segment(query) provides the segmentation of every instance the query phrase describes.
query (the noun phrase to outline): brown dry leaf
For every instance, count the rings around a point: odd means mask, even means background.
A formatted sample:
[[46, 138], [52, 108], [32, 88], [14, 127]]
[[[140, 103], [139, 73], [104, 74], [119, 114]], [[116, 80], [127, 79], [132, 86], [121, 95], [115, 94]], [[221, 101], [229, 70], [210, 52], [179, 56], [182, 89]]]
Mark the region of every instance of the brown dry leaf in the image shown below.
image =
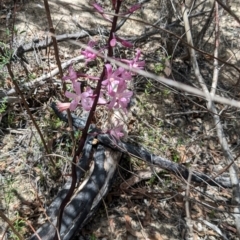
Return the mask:
[[41, 174], [42, 170], [40, 168], [36, 167], [34, 167], [33, 170], [34, 170], [36, 174]]
[[166, 218], [170, 219], [170, 215], [165, 211], [162, 209], [161, 205], [158, 204], [157, 199], [153, 199], [152, 204], [157, 210], [158, 208], [158, 211], [162, 213]]
[[172, 217], [170, 215], [159, 206], [157, 207], [156, 207], [166, 218], [170, 219]]
[[218, 209], [222, 211], [226, 210], [224, 209], [226, 208], [222, 205], [218, 206]]
[[225, 223], [221, 223], [222, 227], [225, 228], [230, 231], [234, 233], [238, 232], [235, 230], [237, 229]]
[[136, 120], [137, 122], [136, 117], [131, 117], [131, 118], [128, 123], [128, 130], [129, 132], [133, 131], [136, 124]]
[[184, 207], [184, 203], [183, 196], [179, 194], [175, 196], [174, 197], [175, 202], [177, 205], [178, 206], [182, 208]]
[[210, 140], [209, 143], [208, 147], [209, 145], [209, 149], [214, 150], [215, 150], [216, 146], [216, 142], [215, 142], [212, 140]]
[[0, 162], [0, 171], [2, 171], [6, 169], [6, 162]]
[[198, 204], [194, 204], [193, 207], [193, 209], [198, 213], [195, 213], [191, 212], [191, 215], [192, 219], [197, 219], [202, 216], [204, 216], [203, 211]]
[[165, 62], [165, 67], [164, 72], [168, 78], [170, 76], [172, 71], [171, 70], [171, 65], [168, 59], [166, 59]]
[[212, 230], [208, 230], [207, 233], [209, 235], [215, 236], [219, 236], [219, 234]]
[[131, 219], [129, 215], [124, 215], [126, 227], [127, 228], [131, 227]]
[[131, 223], [131, 219], [129, 215], [124, 215], [125, 220], [126, 230], [132, 235], [138, 238], [139, 239], [143, 239], [143, 236], [140, 232], [133, 229], [132, 228]]
[[142, 221], [142, 226], [145, 227], [146, 227], [152, 222], [151, 219], [151, 213], [149, 209], [150, 208], [144, 208], [145, 216], [143, 223]]
[[6, 15], [2, 15], [1, 17], [0, 15], [0, 19], [4, 19], [8, 16]]
[[225, 197], [230, 198], [232, 197], [232, 195], [230, 191], [231, 190], [226, 189], [222, 189], [221, 194], [221, 195]]
[[197, 234], [195, 232], [194, 234], [194, 240], [198, 240], [199, 239]]
[[159, 233], [157, 232], [155, 232], [155, 236], [154, 240], [156, 239], [157, 240], [163, 240], [163, 239]]
[[111, 232], [114, 232], [116, 229], [116, 224], [114, 220], [115, 219], [109, 219], [109, 226], [111, 230]]
[[182, 163], [186, 163], [187, 158], [186, 151], [187, 153], [186, 148], [186, 147], [182, 145], [181, 145], [177, 147], [177, 151], [179, 152], [180, 156], [180, 161], [178, 162]]
[[164, 240], [160, 234], [156, 231], [151, 231], [147, 233], [149, 234], [148, 235], [149, 239], [154, 240]]

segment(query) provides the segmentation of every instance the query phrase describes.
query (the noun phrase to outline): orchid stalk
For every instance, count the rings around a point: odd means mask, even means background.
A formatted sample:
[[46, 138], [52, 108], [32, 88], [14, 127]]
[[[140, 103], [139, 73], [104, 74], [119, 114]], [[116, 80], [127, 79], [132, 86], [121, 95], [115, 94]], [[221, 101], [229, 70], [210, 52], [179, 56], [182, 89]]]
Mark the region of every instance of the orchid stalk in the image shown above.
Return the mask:
[[[105, 65], [101, 77], [91, 76], [87, 75], [87, 74], [75, 71], [72, 65], [68, 68], [68, 74], [62, 80], [70, 80], [72, 84], [72, 91], [66, 91], [65, 96], [72, 100], [68, 103], [58, 103], [58, 107], [60, 111], [68, 109], [72, 111], [81, 106], [85, 111], [95, 111], [97, 104], [106, 106], [106, 110], [109, 111], [116, 109], [120, 109], [127, 115], [127, 108], [131, 99], [133, 92], [127, 89], [128, 83], [131, 80], [135, 74], [130, 70], [134, 68], [143, 69], [145, 65], [145, 61], [140, 60], [141, 55], [141, 51], [137, 48], [135, 57], [132, 59], [117, 59], [127, 64], [131, 68], [129, 70], [119, 67], [112, 66], [108, 61]], [[113, 58], [113, 48], [117, 47], [118, 41], [124, 47], [133, 48], [133, 44], [125, 40], [117, 35], [116, 30], [118, 16], [121, 4], [121, 0], [114, 0], [112, 3], [115, 14], [112, 19], [105, 14], [103, 9], [99, 4], [95, 3], [92, 5], [94, 9], [112, 24], [112, 26], [107, 44], [108, 56]], [[79, 53], [85, 57], [85, 66], [88, 67], [88, 63], [95, 60], [97, 58], [97, 54], [92, 52], [91, 49], [97, 46], [97, 41], [90, 40], [86, 48]], [[88, 79], [91, 81], [97, 81], [97, 88], [94, 90], [88, 85], [82, 93], [81, 88], [81, 84], [78, 80], [83, 77]], [[121, 131], [122, 122], [121, 122], [112, 129], [109, 129], [108, 133], [118, 139], [124, 136], [122, 134], [113, 134], [116, 128], [118, 132]], [[141, 4], [135, 4], [123, 15], [134, 13], [133, 12], [141, 8]]]
[[[127, 114], [127, 106], [133, 94], [133, 92], [127, 89], [127, 83], [133, 74], [121, 68], [116, 69], [107, 62], [104, 67], [98, 81], [98, 77], [92, 80], [97, 81], [97, 87], [93, 90], [89, 85], [85, 90], [81, 91], [81, 84], [78, 80], [79, 77], [88, 77], [85, 74], [76, 72], [72, 66], [69, 67], [68, 75], [62, 78], [65, 80], [70, 80], [72, 83], [72, 91], [66, 91], [64, 95], [71, 99], [71, 103], [58, 103], [58, 109], [61, 110], [68, 108], [73, 112], [77, 107], [81, 106], [86, 110], [90, 112], [84, 128], [72, 161], [72, 180], [70, 190], [69, 190], [60, 207], [58, 222], [58, 230], [60, 233], [63, 211], [74, 191], [76, 184], [77, 175], [76, 174], [76, 163], [78, 158], [83, 150], [89, 132], [89, 128], [92, 122], [97, 105], [98, 104], [104, 104], [108, 110], [120, 108]], [[101, 14], [106, 19], [111, 23], [111, 28], [107, 44], [107, 57], [113, 57], [113, 48], [116, 47], [116, 41], [119, 41], [123, 46], [127, 47], [132, 45], [116, 35], [117, 22], [122, 0], [112, 0], [112, 5], [115, 13], [112, 19], [106, 16], [102, 7], [96, 3], [93, 4], [93, 8]], [[81, 54], [86, 58], [85, 65], [87, 68], [88, 63], [96, 59], [97, 55], [91, 52], [91, 49], [98, 43], [90, 40], [86, 49], [81, 51]], [[107, 131], [114, 139], [119, 139], [124, 136], [123, 129], [123, 124], [118, 123], [118, 125]], [[131, 62], [126, 64], [130, 64], [134, 67], [143, 67], [144, 64], [139, 61], [140, 52], [138, 52], [136, 58]], [[131, 13], [140, 8], [138, 6], [133, 6], [129, 11]], [[58, 235], [56, 231], [54, 238], [54, 240], [58, 240]], [[91, 80], [90, 76], [88, 80]]]

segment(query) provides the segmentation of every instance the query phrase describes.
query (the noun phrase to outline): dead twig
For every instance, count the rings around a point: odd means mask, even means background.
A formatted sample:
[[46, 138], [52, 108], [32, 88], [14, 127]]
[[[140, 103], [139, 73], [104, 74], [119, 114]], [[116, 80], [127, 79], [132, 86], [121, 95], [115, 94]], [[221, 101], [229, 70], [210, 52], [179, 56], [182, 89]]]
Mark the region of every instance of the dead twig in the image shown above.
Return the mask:
[[[193, 225], [190, 212], [189, 195], [190, 197], [190, 188], [191, 182], [193, 171], [192, 167], [190, 167], [189, 170], [189, 175], [187, 181], [187, 185], [185, 198], [185, 202], [186, 222], [188, 229], [186, 236], [186, 238], [187, 240], [194, 239], [193, 226]], [[193, 165], [194, 166], [196, 165], [197, 159], [195, 159]]]
[[218, 81], [219, 71], [218, 61], [219, 43], [219, 17], [218, 4], [219, 3], [215, 2], [215, 41], [214, 58], [213, 65], [214, 69], [213, 73], [213, 77], [211, 89], [211, 93], [210, 91], [211, 96], [213, 96], [215, 95]]

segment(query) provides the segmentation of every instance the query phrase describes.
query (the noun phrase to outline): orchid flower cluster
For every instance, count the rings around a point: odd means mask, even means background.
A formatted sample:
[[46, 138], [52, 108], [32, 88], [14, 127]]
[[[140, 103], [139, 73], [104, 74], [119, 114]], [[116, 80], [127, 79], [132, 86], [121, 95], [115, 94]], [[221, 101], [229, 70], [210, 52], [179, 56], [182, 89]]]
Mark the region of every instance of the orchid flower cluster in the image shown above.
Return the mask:
[[[104, 76], [101, 82], [101, 89], [98, 101], [98, 105], [104, 105], [109, 110], [118, 109], [122, 109], [125, 114], [127, 114], [127, 107], [133, 94], [133, 92], [127, 89], [128, 83], [135, 74], [130, 69], [143, 69], [145, 65], [145, 61], [140, 60], [141, 51], [137, 48], [135, 58], [130, 60], [126, 59], [116, 59], [130, 66], [129, 67], [129, 71], [121, 67], [116, 67], [107, 62], [104, 66]], [[75, 71], [72, 65], [69, 66], [68, 73], [63, 79], [64, 81], [69, 80], [71, 81], [72, 89], [74, 91], [66, 91], [65, 96], [71, 100], [71, 102], [65, 103], [58, 103], [58, 109], [61, 111], [68, 109], [73, 112], [78, 106], [82, 106], [83, 110], [90, 111], [97, 93], [89, 86], [85, 88], [83, 92], [81, 90], [81, 83], [77, 81], [78, 78], [83, 77], [93, 81], [100, 81], [100, 78], [91, 76]], [[90, 40], [86, 48], [80, 52], [85, 57], [85, 65], [94, 60], [99, 56], [91, 50], [97, 45], [97, 42]], [[130, 48], [133, 44], [117, 36], [117, 34], [113, 32], [112, 37], [109, 42], [110, 45], [113, 49], [119, 41], [122, 46]], [[118, 139], [124, 135], [122, 132], [122, 125], [119, 125], [114, 128], [109, 130], [108, 133]], [[102, 7], [94, 2], [93, 6], [97, 12], [101, 14], [106, 19], [111, 22], [112, 20], [104, 14]], [[142, 6], [138, 4], [133, 6], [132, 6], [126, 14], [132, 13]], [[112, 4], [114, 5], [116, 1], [112, 0]]]

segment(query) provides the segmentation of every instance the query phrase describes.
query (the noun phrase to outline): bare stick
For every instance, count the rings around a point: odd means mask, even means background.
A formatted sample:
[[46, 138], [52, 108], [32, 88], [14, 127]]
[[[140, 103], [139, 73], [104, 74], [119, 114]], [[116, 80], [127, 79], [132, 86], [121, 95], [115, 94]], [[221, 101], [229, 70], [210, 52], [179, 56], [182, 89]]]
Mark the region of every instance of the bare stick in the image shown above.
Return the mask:
[[[39, 86], [41, 86], [45, 84], [47, 79], [51, 78], [59, 73], [59, 68], [56, 68], [47, 74], [43, 75], [40, 77], [30, 82], [25, 83], [20, 87], [23, 88], [27, 89], [31, 88], [35, 88]], [[5, 97], [7, 102], [15, 102], [19, 100], [17, 99], [12, 100], [12, 99], [10, 96], [15, 94], [16, 92], [17, 91], [13, 88], [7, 92], [2, 94], [0, 92], [0, 96], [1, 98]], [[85, 60], [83, 56], [79, 56], [74, 58], [73, 58], [62, 64], [61, 65], [62, 69], [65, 69], [74, 62], [77, 62]]]
[[[186, 191], [185, 202], [186, 222], [188, 229], [186, 236], [186, 239], [194, 239], [193, 226], [193, 225], [190, 212], [190, 206], [189, 202], [190, 188], [193, 171], [193, 169], [191, 166], [189, 169], [189, 175], [187, 181], [187, 186]], [[194, 166], [196, 165], [197, 159], [195, 159], [193, 165]]]
[[214, 70], [213, 73], [213, 77], [211, 89], [211, 95], [214, 96], [216, 91], [218, 79], [219, 73], [218, 63], [218, 59], [219, 43], [219, 17], [218, 4], [219, 3], [215, 2], [215, 41], [214, 58], [215, 56], [213, 63]]

